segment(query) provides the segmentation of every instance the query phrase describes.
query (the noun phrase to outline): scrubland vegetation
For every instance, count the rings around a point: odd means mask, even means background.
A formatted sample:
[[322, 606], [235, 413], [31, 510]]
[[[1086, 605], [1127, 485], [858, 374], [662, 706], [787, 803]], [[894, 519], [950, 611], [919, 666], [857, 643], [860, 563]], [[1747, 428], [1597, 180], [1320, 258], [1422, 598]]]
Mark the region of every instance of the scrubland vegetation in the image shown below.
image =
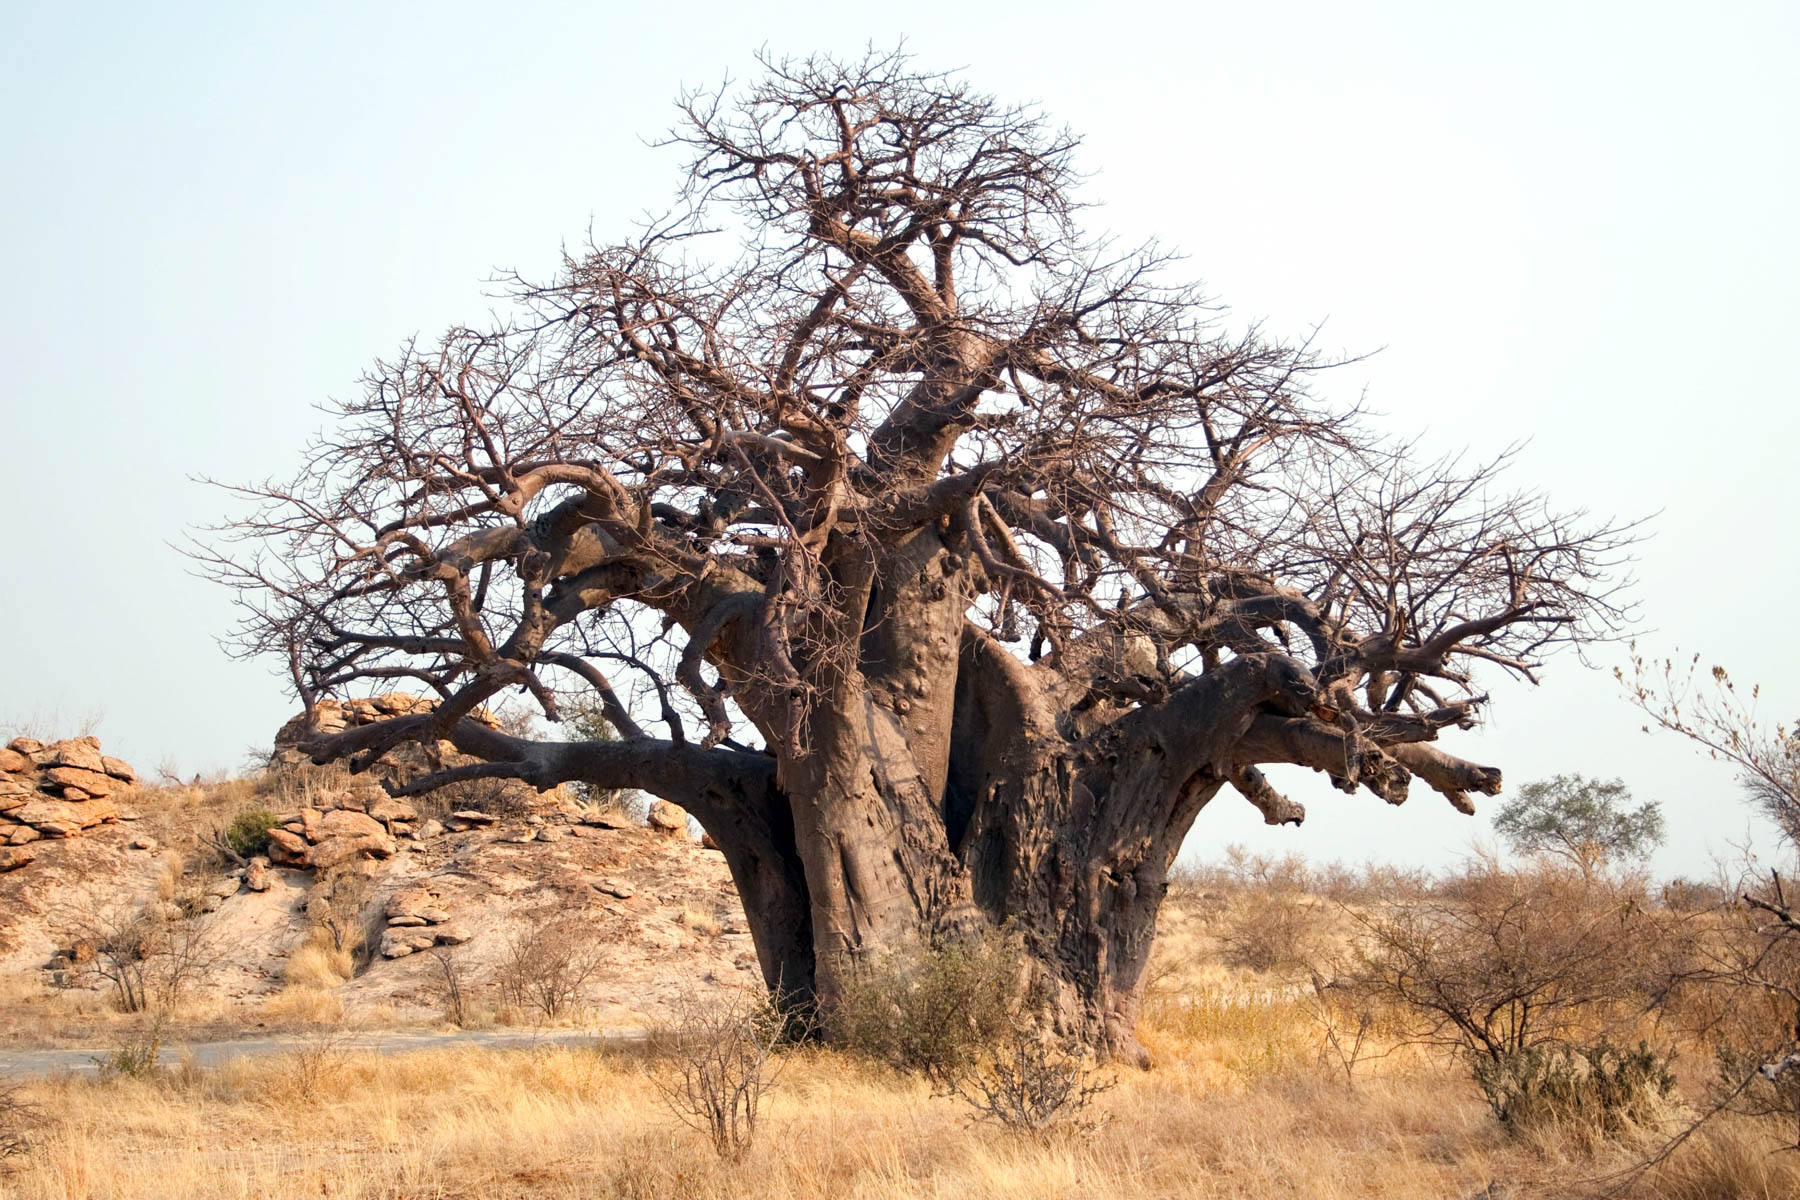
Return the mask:
[[[1016, 958], [1000, 935], [871, 967], [835, 1048], [799, 1043], [754, 1006], [702, 991], [678, 1022], [632, 1047], [440, 1050], [385, 1057], [351, 1047], [325, 1013], [292, 1054], [205, 1070], [192, 1066], [35, 1080], [0, 1097], [5, 1194], [21, 1196], [834, 1196], [1464, 1196], [1784, 1197], [1800, 1194], [1795, 1087], [1762, 1079], [1756, 1069], [1792, 1041], [1796, 947], [1726, 887], [1689, 883], [1655, 888], [1645, 877], [1546, 859], [1520, 868], [1481, 858], [1441, 877], [1239, 855], [1181, 878], [1169, 900], [1139, 1035], [1155, 1058], [1151, 1071], [1087, 1062], [1017, 1020]], [[535, 983], [522, 945], [513, 985], [555, 987], [567, 963]]]

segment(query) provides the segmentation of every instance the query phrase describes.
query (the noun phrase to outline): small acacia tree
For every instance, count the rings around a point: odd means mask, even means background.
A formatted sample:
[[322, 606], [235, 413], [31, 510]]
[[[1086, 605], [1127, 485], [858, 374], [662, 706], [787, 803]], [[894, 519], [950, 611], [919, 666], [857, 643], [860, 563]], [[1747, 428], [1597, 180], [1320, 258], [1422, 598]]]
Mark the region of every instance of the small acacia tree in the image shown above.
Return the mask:
[[1503, 800], [1493, 819], [1494, 828], [1518, 854], [1550, 854], [1567, 860], [1588, 877], [1605, 864], [1644, 859], [1664, 841], [1664, 824], [1659, 804], [1651, 800], [1632, 808], [1631, 794], [1621, 780], [1592, 780], [1579, 775], [1561, 775], [1525, 784], [1511, 800]]
[[[916, 939], [1007, 924], [1019, 932], [1058, 1030], [1109, 1051], [1129, 1051], [1157, 913], [1176, 851], [1201, 808], [1230, 787], [1279, 824], [1305, 814], [1269, 784], [1258, 764], [1298, 763], [1398, 804], [1415, 776], [1465, 812], [1501, 775], [1439, 749], [1438, 733], [1475, 723], [1482, 669], [1533, 677], [1547, 649], [1607, 633], [1620, 617], [1611, 565], [1627, 534], [1504, 490], [1490, 465], [1428, 464], [1308, 392], [1323, 363], [1307, 346], [1225, 329], [1217, 306], [1156, 249], [1120, 250], [1082, 230], [1072, 136], [1044, 119], [885, 52], [855, 61], [773, 62], [748, 90], [685, 96], [671, 144], [689, 155], [675, 212], [629, 240], [571, 256], [549, 282], [509, 280], [511, 315], [378, 362], [293, 482], [248, 490], [263, 503], [209, 559], [248, 603], [244, 648], [285, 656], [301, 699], [408, 679], [442, 697], [436, 709], [313, 739], [312, 755], [364, 769], [402, 741], [445, 739], [481, 761], [415, 780], [404, 792], [480, 777], [640, 789], [690, 808], [727, 857], [771, 988], [827, 1010], [856, 965]], [[504, 689], [524, 689], [553, 723], [571, 690], [596, 696], [619, 740], [532, 741], [462, 719]]]

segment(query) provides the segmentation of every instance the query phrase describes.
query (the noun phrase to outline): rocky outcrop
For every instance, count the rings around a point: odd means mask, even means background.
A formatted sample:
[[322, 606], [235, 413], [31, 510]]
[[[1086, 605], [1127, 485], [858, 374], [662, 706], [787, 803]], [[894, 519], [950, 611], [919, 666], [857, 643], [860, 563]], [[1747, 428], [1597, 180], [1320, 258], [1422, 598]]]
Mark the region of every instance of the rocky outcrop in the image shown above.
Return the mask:
[[[48, 838], [70, 838], [119, 819], [118, 799], [132, 790], [138, 778], [131, 765], [100, 753], [99, 739], [90, 736], [47, 743], [26, 736], [13, 739], [0, 753], [0, 846], [15, 848]], [[32, 861], [33, 855], [14, 850], [5, 859], [13, 870]]]
[[667, 800], [658, 800], [651, 804], [648, 814], [648, 824], [654, 830], [667, 836], [686, 836], [688, 831], [688, 814], [684, 808]]
[[466, 928], [451, 921], [451, 915], [440, 896], [428, 888], [416, 887], [398, 890], [390, 897], [386, 907], [387, 928], [383, 935], [380, 952], [386, 959], [399, 958], [441, 945], [457, 945], [468, 940], [469, 934]]
[[[285, 722], [275, 736], [273, 766], [300, 766], [309, 761], [303, 746], [310, 739], [330, 736], [351, 729], [395, 718], [431, 712], [437, 707], [437, 700], [396, 691], [368, 698], [344, 700], [325, 698], [318, 700], [310, 712], [303, 711]], [[466, 760], [449, 741], [439, 741], [430, 747], [410, 742], [389, 752], [380, 763], [390, 775], [411, 776]], [[485, 709], [477, 707], [468, 718], [491, 728], [499, 728], [499, 721]]]

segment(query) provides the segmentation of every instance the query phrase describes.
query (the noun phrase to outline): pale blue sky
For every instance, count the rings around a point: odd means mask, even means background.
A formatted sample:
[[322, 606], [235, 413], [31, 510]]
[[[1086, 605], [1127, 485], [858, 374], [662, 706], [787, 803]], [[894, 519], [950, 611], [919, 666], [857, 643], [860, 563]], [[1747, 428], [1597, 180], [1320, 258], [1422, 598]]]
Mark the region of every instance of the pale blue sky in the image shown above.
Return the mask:
[[[1041, 104], [1084, 135], [1096, 223], [1132, 240], [1154, 234], [1190, 253], [1192, 270], [1243, 319], [1295, 334], [1324, 319], [1326, 346], [1381, 353], [1323, 383], [1329, 395], [1367, 398], [1391, 429], [1478, 454], [1529, 437], [1514, 479], [1605, 515], [1660, 513], [1637, 563], [1647, 645], [1694, 648], [1763, 683], [1771, 703], [1800, 712], [1800, 651], [1777, 631], [1800, 584], [1791, 534], [1800, 360], [1787, 343], [1799, 317], [1800, 39], [1792, 3], [1723, 4], [1170, 4], [811, 6], [580, 4], [0, 6], [0, 366], [0, 510], [9, 514], [0, 562], [0, 725], [93, 717], [108, 748], [148, 768], [167, 758], [186, 772], [234, 764], [290, 711], [271, 664], [231, 664], [214, 643], [232, 620], [226, 596], [192, 577], [169, 545], [231, 504], [187, 477], [287, 474], [321, 400], [349, 392], [361, 367], [411, 334], [482, 316], [494, 267], [544, 273], [565, 241], [608, 237], [669, 198], [678, 158], [644, 143], [670, 124], [677, 88], [753, 73], [752, 52], [848, 51], [905, 37], [924, 65], [963, 69], [985, 91]], [[1539, 690], [1499, 686], [1491, 724], [1454, 748], [1505, 769], [1512, 784], [1563, 770], [1617, 776], [1667, 807], [1673, 837], [1658, 866], [1693, 872], [1751, 827], [1725, 770], [1639, 728], [1609, 677], [1562, 657]], [[1300, 781], [1313, 815], [1302, 831], [1264, 831], [1247, 806], [1223, 800], [1201, 817], [1190, 850], [1228, 841], [1317, 855], [1440, 863], [1484, 829], [1425, 792], [1399, 810]]]

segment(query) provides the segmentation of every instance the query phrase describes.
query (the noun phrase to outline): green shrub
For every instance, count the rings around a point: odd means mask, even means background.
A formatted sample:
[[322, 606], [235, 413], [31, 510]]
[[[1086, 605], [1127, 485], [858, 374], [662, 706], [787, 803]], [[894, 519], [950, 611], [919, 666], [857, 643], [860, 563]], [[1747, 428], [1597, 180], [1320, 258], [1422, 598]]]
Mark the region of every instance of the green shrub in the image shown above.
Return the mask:
[[240, 858], [247, 858], [266, 853], [269, 842], [269, 833], [278, 823], [276, 814], [263, 807], [251, 807], [241, 811], [232, 819], [225, 832], [226, 843]]
[[1473, 1073], [1491, 1109], [1503, 1125], [1515, 1130], [1548, 1124], [1585, 1126], [1608, 1134], [1661, 1116], [1676, 1084], [1667, 1058], [1641, 1042], [1636, 1050], [1625, 1050], [1604, 1041], [1588, 1047], [1535, 1046], [1497, 1058], [1478, 1059]]
[[969, 1066], [984, 1047], [1000, 1044], [1012, 1033], [1019, 1008], [1023, 958], [1017, 945], [996, 932], [985, 936], [937, 941], [891, 954], [858, 970], [844, 988], [830, 1017], [833, 1036], [847, 1048], [902, 1070], [936, 1076]]

